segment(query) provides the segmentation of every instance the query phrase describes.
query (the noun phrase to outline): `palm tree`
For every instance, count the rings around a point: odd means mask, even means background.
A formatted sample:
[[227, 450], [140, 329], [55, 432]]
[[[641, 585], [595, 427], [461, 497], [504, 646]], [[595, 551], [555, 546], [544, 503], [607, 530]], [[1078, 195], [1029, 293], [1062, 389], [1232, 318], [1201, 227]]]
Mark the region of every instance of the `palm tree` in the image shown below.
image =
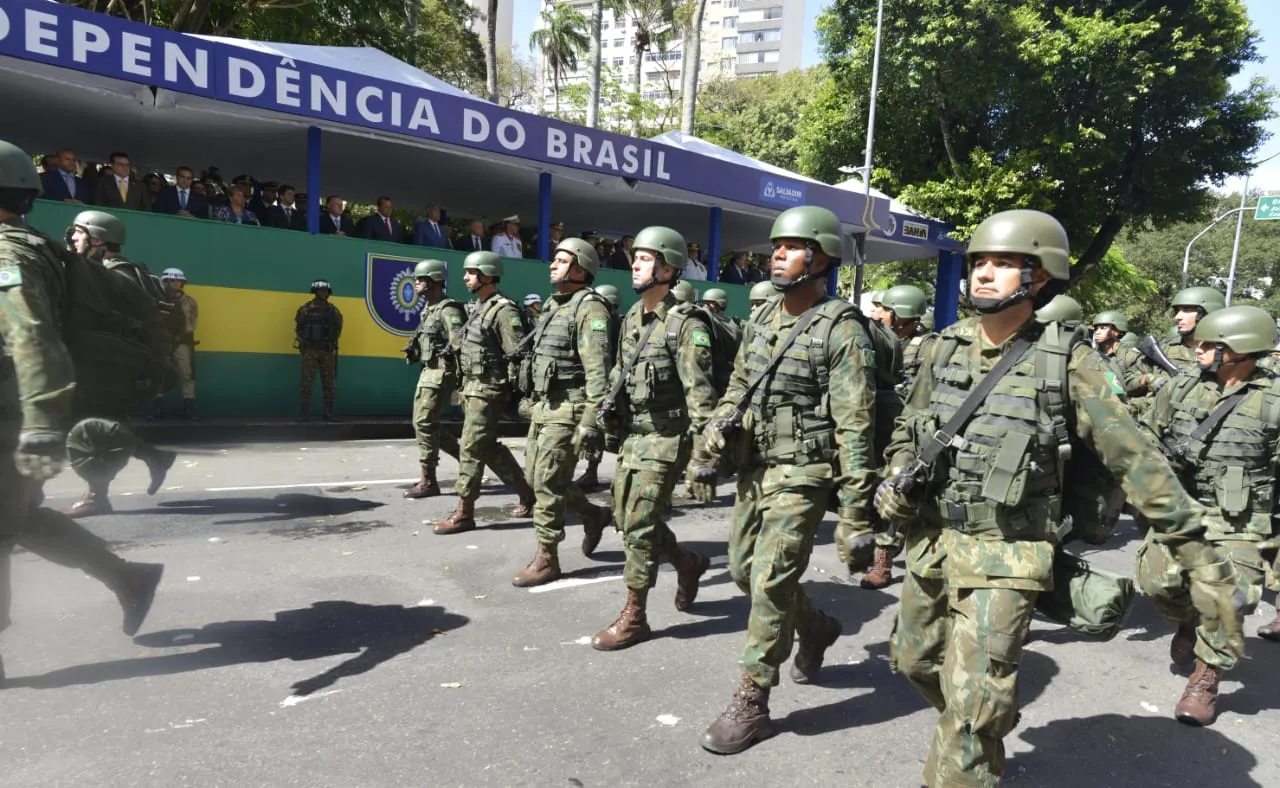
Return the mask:
[[644, 56], [656, 47], [660, 53], [665, 53], [673, 32], [673, 11], [671, 0], [608, 0], [616, 18], [629, 17], [634, 27], [633, 46], [634, 58], [632, 80], [632, 90], [635, 97], [635, 103], [631, 132], [633, 136], [639, 136], [641, 123], [640, 112]]
[[544, 70], [552, 76], [555, 105], [555, 114], [559, 116], [560, 81], [565, 73], [577, 70], [580, 54], [589, 47], [590, 41], [587, 33], [588, 21], [582, 14], [567, 4], [549, 3], [541, 13], [541, 28], [534, 31], [530, 38], [530, 48], [542, 51]]
[[693, 134], [700, 65], [700, 48], [702, 29], [706, 0], [688, 0], [689, 21], [684, 30], [684, 41], [681, 131], [687, 134]]
[[591, 4], [591, 14], [589, 20], [589, 72], [588, 76], [589, 96], [586, 117], [586, 125], [590, 128], [597, 128], [599, 115], [602, 49], [602, 16], [604, 0], [594, 0]]
[[496, 104], [499, 100], [498, 91], [497, 48], [497, 24], [498, 0], [488, 0], [486, 19], [486, 27], [487, 31], [485, 51], [487, 88], [488, 100]]

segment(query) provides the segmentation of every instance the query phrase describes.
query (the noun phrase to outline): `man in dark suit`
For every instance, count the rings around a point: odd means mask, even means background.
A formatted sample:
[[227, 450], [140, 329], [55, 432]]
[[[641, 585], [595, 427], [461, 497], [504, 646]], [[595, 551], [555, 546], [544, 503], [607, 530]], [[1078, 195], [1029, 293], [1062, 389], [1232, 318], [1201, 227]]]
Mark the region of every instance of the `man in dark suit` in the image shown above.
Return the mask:
[[157, 199], [153, 211], [174, 215], [205, 219], [209, 219], [209, 205], [204, 195], [194, 189], [194, 175], [191, 168], [183, 166], [176, 169], [176, 185], [162, 187]]
[[388, 197], [383, 196], [376, 199], [376, 212], [364, 220], [365, 237], [374, 240], [389, 241], [397, 243], [401, 243], [405, 241], [406, 234], [404, 229], [392, 215], [392, 200]]
[[127, 153], [115, 152], [109, 155], [109, 171], [101, 175], [97, 181], [93, 195], [93, 203], [104, 208], [120, 208], [132, 210], [144, 210], [144, 188], [131, 174], [131, 163]]
[[432, 204], [427, 210], [427, 217], [415, 225], [412, 243], [417, 245], [440, 248], [449, 248], [449, 243], [447, 231], [441, 223], [441, 206]]
[[735, 252], [732, 258], [731, 264], [727, 266], [719, 274], [719, 281], [728, 284], [746, 284], [748, 275], [746, 267], [746, 252]]
[[344, 211], [344, 202], [339, 195], [330, 195], [326, 200], [326, 209], [320, 219], [320, 234], [332, 234], [342, 236], [350, 236], [355, 234], [354, 222]]
[[634, 236], [630, 235], [624, 235], [612, 254], [608, 259], [608, 267], [620, 270], [630, 270], [632, 263], [632, 248], [634, 241]]
[[87, 203], [91, 197], [89, 188], [76, 173], [77, 158], [75, 152], [65, 149], [59, 149], [52, 158], [52, 169], [42, 174], [43, 198], [73, 203]]
[[468, 232], [454, 240], [453, 246], [454, 250], [467, 252], [488, 250], [489, 246], [485, 236], [485, 227], [483, 222], [477, 219], [470, 223]]
[[290, 184], [284, 184], [279, 187], [277, 203], [269, 208], [265, 224], [271, 227], [305, 232], [307, 228], [307, 219], [305, 214], [296, 203], [296, 190]]

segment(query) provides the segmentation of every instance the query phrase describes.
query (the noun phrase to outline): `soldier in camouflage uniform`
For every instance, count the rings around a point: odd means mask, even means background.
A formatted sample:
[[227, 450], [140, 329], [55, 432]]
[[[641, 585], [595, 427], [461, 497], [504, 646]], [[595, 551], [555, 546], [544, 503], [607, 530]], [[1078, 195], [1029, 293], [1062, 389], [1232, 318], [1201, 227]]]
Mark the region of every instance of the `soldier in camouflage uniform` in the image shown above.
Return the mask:
[[341, 312], [330, 301], [332, 286], [328, 281], [318, 280], [311, 284], [313, 299], [298, 309], [295, 318], [295, 337], [301, 357], [300, 398], [299, 422], [309, 420], [313, 383], [318, 372], [321, 381], [323, 400], [323, 416], [326, 421], [336, 421], [333, 410], [336, 398], [336, 380], [338, 368], [338, 351], [343, 322]]
[[459, 377], [457, 353], [466, 319], [465, 309], [461, 303], [446, 296], [447, 264], [440, 260], [432, 259], [420, 262], [414, 267], [415, 292], [423, 301], [418, 328], [404, 350], [407, 364], [419, 363], [422, 368], [418, 379], [413, 402], [412, 418], [419, 451], [421, 474], [420, 480], [403, 494], [405, 498], [418, 499], [440, 495], [436, 474], [440, 450], [457, 460], [459, 456], [458, 440], [441, 420], [443, 410], [457, 388]]
[[1109, 310], [1100, 313], [1092, 320], [1094, 348], [1108, 358], [1122, 383], [1131, 408], [1136, 414], [1145, 409], [1146, 398], [1152, 393], [1153, 376], [1141, 353], [1134, 348], [1123, 344], [1121, 339], [1129, 330], [1127, 315], [1120, 310]]
[[[197, 301], [186, 291], [187, 277], [181, 269], [171, 267], [163, 270], [160, 278], [165, 287], [168, 300], [173, 302], [174, 326], [172, 358], [179, 377], [183, 402], [183, 417], [188, 420], [195, 420], [195, 401], [196, 397], [195, 374], [195, 334], [197, 330], [199, 317]], [[161, 401], [158, 397], [155, 403], [158, 408]]]
[[[789, 675], [793, 683], [814, 681], [828, 649], [843, 631], [839, 621], [815, 609], [800, 584], [831, 495], [838, 500], [838, 522], [851, 537], [848, 547], [863, 569], [871, 560], [874, 543], [867, 509], [874, 486], [875, 352], [855, 306], [826, 296], [827, 276], [841, 261], [843, 240], [839, 219], [825, 208], [806, 206], [783, 211], [772, 226], [772, 283], [781, 295], [763, 306], [746, 328], [729, 387], [703, 433], [707, 451], [718, 455], [734, 444], [742, 459], [729, 543], [730, 573], [735, 583], [751, 600], [739, 688], [727, 709], [706, 731], [700, 744], [714, 753], [735, 754], [774, 733], [767, 701], [797, 635], [800, 643]], [[739, 403], [746, 405], [745, 420], [736, 419]]]
[[487, 466], [518, 493], [519, 505], [510, 513], [515, 517], [528, 517], [533, 513], [535, 497], [510, 449], [498, 440], [498, 422], [512, 407], [515, 379], [512, 363], [518, 356], [525, 333], [519, 306], [497, 290], [504, 270], [500, 258], [491, 252], [476, 251], [464, 258], [464, 282], [474, 298], [459, 350], [460, 366], [464, 381], [462, 392], [464, 416], [458, 478], [455, 486], [459, 500], [453, 513], [434, 527], [435, 533], [444, 535], [465, 532], [475, 528], [475, 504], [480, 492], [483, 468]]
[[[78, 500], [59, 511], [73, 518], [78, 518], [110, 513], [114, 510], [109, 499], [110, 484], [133, 456], [147, 464], [150, 477], [147, 493], [152, 496], [159, 490], [176, 458], [176, 452], [160, 450], [138, 437], [132, 429], [130, 407], [124, 404], [76, 397], [73, 408], [74, 423], [66, 438], [71, 469], [87, 483], [87, 490]], [[151, 296], [142, 284], [143, 278], [151, 276], [143, 268], [132, 263], [120, 253], [126, 238], [125, 228], [118, 218], [106, 212], [92, 210], [79, 213], [72, 222], [71, 238], [73, 250], [119, 274]]]
[[[1195, 347], [1194, 331], [1198, 321], [1208, 314], [1226, 306], [1224, 294], [1213, 288], [1201, 286], [1186, 288], [1176, 293], [1171, 302], [1174, 325], [1174, 335], [1159, 343], [1165, 356], [1185, 373], [1198, 375]], [[1150, 373], [1160, 379], [1152, 384], [1157, 391], [1170, 376], [1168, 372], [1144, 356]]]
[[680, 281], [672, 288], [672, 292], [678, 303], [685, 304], [689, 304], [696, 303], [697, 297], [697, 291], [692, 285], [685, 281]]
[[513, 577], [513, 586], [524, 587], [541, 585], [560, 578], [558, 545], [565, 537], [565, 513], [570, 508], [581, 517], [584, 527], [582, 554], [589, 556], [595, 551], [605, 528], [612, 519], [612, 512], [589, 502], [582, 489], [573, 482], [572, 475], [579, 454], [603, 450], [603, 435], [596, 426], [598, 409], [606, 395], [613, 354], [609, 345], [609, 309], [606, 301], [590, 287], [600, 267], [596, 248], [580, 238], [561, 240], [548, 269], [553, 292], [547, 299], [544, 317], [534, 333], [532, 352], [532, 407], [525, 462], [526, 477], [535, 494], [533, 517], [537, 544], [533, 559]]
[[[1162, 388], [1142, 423], [1163, 446], [1187, 491], [1207, 508], [1205, 541], [1234, 564], [1246, 615], [1254, 610], [1262, 595], [1266, 566], [1259, 545], [1274, 535], [1275, 463], [1280, 453], [1280, 379], [1258, 365], [1276, 343], [1276, 322], [1265, 310], [1251, 306], [1233, 306], [1214, 311], [1199, 320], [1194, 333], [1200, 376], [1184, 375]], [[1198, 626], [1198, 614], [1188, 594], [1188, 573], [1150, 532], [1138, 554], [1136, 579], [1162, 616], [1179, 625], [1170, 646], [1170, 657], [1179, 667], [1196, 667], [1174, 712], [1177, 719], [1190, 725], [1209, 725], [1214, 719], [1219, 680], [1244, 655], [1220, 629]], [[1208, 419], [1221, 407], [1226, 415], [1215, 425]], [[1207, 420], [1212, 428], [1196, 432]]]
[[[941, 714], [924, 771], [928, 786], [995, 786], [1004, 769], [1004, 738], [1016, 724], [1020, 633], [1031, 616], [1039, 593], [1052, 589], [1054, 552], [1068, 524], [1060, 521], [1062, 441], [1073, 437], [1097, 454], [1127, 492], [1130, 503], [1154, 525], [1155, 537], [1191, 575], [1191, 595], [1198, 610], [1233, 642], [1241, 640], [1234, 568], [1204, 543], [1203, 509], [1185, 491], [1149, 436], [1134, 423], [1120, 397], [1123, 389], [1100, 356], [1071, 334], [1033, 320], [1034, 308], [1070, 280], [1069, 240], [1056, 219], [1039, 211], [1015, 210], [996, 214], [978, 225], [968, 246], [969, 298], [980, 315], [947, 328], [920, 370], [889, 450], [891, 476], [876, 489], [876, 504], [884, 518], [906, 529], [907, 572], [891, 646], [891, 666], [902, 673]], [[936, 435], [1002, 357], [1015, 346], [1018, 360], [953, 437]], [[1065, 380], [1052, 380], [1064, 395], [1048, 413], [1045, 362], [1065, 371]], [[941, 454], [932, 471], [912, 466], [933, 439], [940, 442]]]
[[[0, 141], [0, 352], [0, 457], [0, 503], [5, 513], [0, 519], [0, 632], [9, 626], [11, 603], [10, 557], [16, 544], [45, 559], [84, 572], [104, 583], [118, 597], [123, 613], [122, 628], [126, 635], [136, 635], [151, 606], [163, 572], [163, 565], [125, 562], [109, 550], [107, 543], [57, 511], [41, 507], [44, 482], [61, 472], [66, 456], [65, 434], [71, 423], [75, 385], [73, 361], [63, 341], [61, 307], [65, 297], [65, 269], [54, 240], [22, 223], [40, 192], [40, 180], [30, 157], [16, 146]], [[0, 683], [5, 677], [0, 661]]]
[[750, 312], [750, 317], [753, 319], [758, 309], [768, 301], [777, 296], [777, 292], [770, 282], [758, 282], [752, 286], [749, 292]]
[[[584, 447], [581, 457], [587, 464], [582, 475], [573, 481], [583, 491], [592, 491], [600, 486], [598, 473], [599, 465], [605, 450], [616, 453], [617, 445], [612, 444], [610, 436], [606, 436], [606, 445], [598, 451], [593, 447]], [[593, 287], [597, 294], [604, 298], [609, 308], [609, 346], [611, 353], [610, 365], [616, 364], [618, 352], [618, 344], [620, 324], [619, 305], [619, 292], [613, 285], [603, 284]]]
[[1041, 323], [1058, 322], [1073, 330], [1083, 322], [1084, 318], [1083, 308], [1075, 299], [1064, 294], [1059, 294], [1035, 312], [1035, 319]]
[[[691, 429], [702, 429], [717, 401], [712, 379], [711, 335], [702, 314], [688, 305], [677, 304], [672, 290], [687, 262], [687, 242], [677, 231], [664, 227], [648, 227], [637, 234], [633, 245], [632, 284], [640, 299], [622, 320], [619, 361], [612, 374], [609, 389], [616, 398], [601, 409], [602, 426], [623, 438], [612, 490], [615, 511], [619, 514], [626, 559], [624, 578], [628, 596], [616, 621], [593, 636], [592, 647], [607, 651], [623, 649], [648, 639], [647, 594], [657, 581], [658, 562], [665, 559], [677, 569], [676, 610], [686, 611], [696, 599], [699, 578], [709, 569], [709, 558], [680, 546], [664, 520], [665, 508], [682, 473], [678, 462]], [[694, 451], [702, 458], [701, 441]]]

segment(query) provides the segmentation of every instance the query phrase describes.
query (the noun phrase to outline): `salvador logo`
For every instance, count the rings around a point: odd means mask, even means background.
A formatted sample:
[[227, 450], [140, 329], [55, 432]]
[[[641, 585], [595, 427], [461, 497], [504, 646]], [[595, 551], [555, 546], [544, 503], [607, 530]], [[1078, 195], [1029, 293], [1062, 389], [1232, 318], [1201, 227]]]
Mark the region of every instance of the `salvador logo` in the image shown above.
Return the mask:
[[413, 268], [419, 260], [371, 253], [367, 257], [366, 304], [372, 318], [384, 331], [401, 336], [411, 336], [419, 324], [421, 305], [414, 291]]

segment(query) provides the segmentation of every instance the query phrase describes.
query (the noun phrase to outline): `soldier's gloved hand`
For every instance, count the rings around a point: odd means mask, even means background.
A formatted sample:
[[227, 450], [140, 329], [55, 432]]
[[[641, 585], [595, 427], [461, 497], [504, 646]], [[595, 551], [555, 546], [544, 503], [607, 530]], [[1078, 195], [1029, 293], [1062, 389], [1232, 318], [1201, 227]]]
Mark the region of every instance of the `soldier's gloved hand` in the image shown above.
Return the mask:
[[62, 471], [66, 456], [66, 440], [64, 435], [56, 433], [36, 432], [28, 432], [20, 435], [17, 449], [15, 453], [15, 463], [18, 471], [24, 476], [39, 481], [43, 481], [53, 478]]
[[719, 455], [723, 453], [727, 445], [728, 439], [736, 428], [730, 420], [725, 418], [711, 420], [704, 428], [702, 434], [705, 450], [713, 455]]
[[918, 514], [918, 507], [894, 487], [891, 480], [885, 480], [878, 486], [873, 499], [874, 506], [883, 519], [887, 521], [904, 524], [915, 520]]
[[1235, 653], [1243, 654], [1245, 646], [1242, 624], [1246, 595], [1242, 589], [1233, 563], [1227, 559], [1199, 566], [1189, 571], [1189, 592], [1193, 605], [1200, 614], [1201, 623], [1208, 631], [1219, 630], [1226, 639], [1230, 649]]
[[580, 456], [592, 452], [598, 453], [602, 452], [604, 444], [604, 433], [592, 426], [580, 424], [575, 430], [572, 440], [572, 446], [576, 454]]
[[716, 490], [717, 474], [714, 461], [705, 457], [700, 459], [695, 457], [687, 483], [688, 489], [693, 498], [700, 503], [707, 504], [712, 502], [716, 496]]

